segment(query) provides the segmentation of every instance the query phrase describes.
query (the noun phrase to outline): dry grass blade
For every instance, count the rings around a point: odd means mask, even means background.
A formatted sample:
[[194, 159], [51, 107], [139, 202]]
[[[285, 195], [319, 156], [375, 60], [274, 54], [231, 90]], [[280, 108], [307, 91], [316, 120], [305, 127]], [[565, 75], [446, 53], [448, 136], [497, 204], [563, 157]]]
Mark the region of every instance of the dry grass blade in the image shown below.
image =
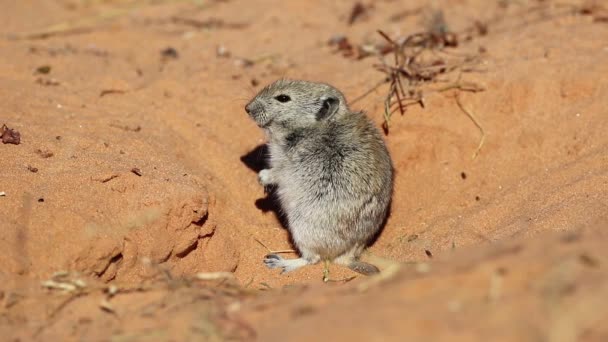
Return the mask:
[[39, 39], [44, 39], [56, 36], [87, 33], [92, 31], [103, 22], [117, 18], [126, 15], [130, 11], [127, 9], [115, 9], [117, 10], [112, 10], [90, 17], [81, 18], [77, 20], [58, 23], [36, 31], [26, 32], [13, 35], [11, 38], [18, 39], [34, 40]]
[[197, 274], [196, 273], [195, 278], [199, 280], [211, 280], [230, 279], [235, 279], [235, 277], [233, 273], [229, 272], [202, 272]]
[[[61, 36], [86, 33], [93, 31], [99, 28], [102, 23], [126, 16], [135, 10], [143, 7], [163, 4], [173, 2], [190, 2], [196, 6], [196, 1], [190, 0], [146, 0], [142, 1], [134, 1], [121, 4], [119, 2], [108, 9], [92, 16], [69, 21], [62, 22], [48, 26], [39, 30], [27, 32], [22, 32], [10, 35], [9, 38], [20, 40], [30, 40], [45, 39], [56, 36]], [[101, 5], [107, 1], [93, 0], [91, 3], [96, 6]]]
[[389, 78], [386, 78], [379, 82], [364, 93], [351, 101], [350, 102], [351, 105], [359, 101], [367, 96], [373, 92], [386, 83], [390, 81]]
[[381, 30], [377, 30], [377, 31], [385, 40], [391, 44], [396, 47], [398, 46], [386, 33]]
[[463, 91], [472, 92], [474, 93], [484, 91], [485, 87], [482, 86], [472, 82], [463, 82], [457, 81], [457, 82], [450, 84], [446, 86], [435, 89], [434, 91], [441, 92], [450, 90], [455, 89]]
[[273, 250], [266, 246], [265, 244], [255, 237], [252, 238], [257, 242], [263, 247], [271, 254], [291, 253], [295, 253], [296, 251], [291, 249], [289, 250]]
[[476, 118], [473, 114], [473, 113], [466, 109], [461, 102], [460, 98], [458, 94], [455, 96], [456, 102], [459, 107], [470, 119], [477, 127], [480, 130], [481, 134], [481, 138], [478, 144], [478, 146], [472, 156], [472, 159], [476, 159], [485, 141], [486, 134], [483, 128]]

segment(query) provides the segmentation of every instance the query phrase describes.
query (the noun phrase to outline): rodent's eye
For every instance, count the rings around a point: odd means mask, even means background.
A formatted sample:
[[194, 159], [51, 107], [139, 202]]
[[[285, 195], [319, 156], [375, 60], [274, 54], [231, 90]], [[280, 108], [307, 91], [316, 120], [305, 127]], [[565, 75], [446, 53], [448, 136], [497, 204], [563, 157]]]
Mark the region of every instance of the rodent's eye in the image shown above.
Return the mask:
[[275, 99], [280, 102], [283, 103], [290, 101], [292, 99], [287, 95], [282, 94], [277, 96], [276, 95]]

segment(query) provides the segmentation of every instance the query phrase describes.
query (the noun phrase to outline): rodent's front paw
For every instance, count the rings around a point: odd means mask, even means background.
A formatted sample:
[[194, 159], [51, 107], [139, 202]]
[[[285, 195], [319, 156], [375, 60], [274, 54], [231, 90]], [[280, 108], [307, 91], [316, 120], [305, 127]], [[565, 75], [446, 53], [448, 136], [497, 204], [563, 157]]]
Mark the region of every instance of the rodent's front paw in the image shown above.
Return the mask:
[[272, 182], [272, 177], [271, 170], [269, 169], [262, 169], [258, 174], [258, 180], [261, 185], [266, 186], [270, 185], [274, 182]]

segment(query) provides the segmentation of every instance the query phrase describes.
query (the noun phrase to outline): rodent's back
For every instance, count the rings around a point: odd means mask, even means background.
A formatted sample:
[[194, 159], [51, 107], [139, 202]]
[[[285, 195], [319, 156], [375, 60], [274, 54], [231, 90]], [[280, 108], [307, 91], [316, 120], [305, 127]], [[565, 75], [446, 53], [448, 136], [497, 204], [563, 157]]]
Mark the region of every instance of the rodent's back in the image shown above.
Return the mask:
[[351, 113], [340, 120], [327, 122], [327, 124], [316, 132], [311, 132], [310, 141], [303, 141], [301, 148], [297, 149], [296, 154], [304, 157], [303, 164], [317, 165], [320, 177], [319, 187], [324, 188], [329, 187], [348, 195], [358, 196], [365, 193], [376, 194], [391, 187], [392, 173], [392, 167], [388, 152], [378, 131], [363, 113]]
[[364, 243], [377, 232], [386, 214], [392, 191], [392, 165], [388, 152], [379, 132], [372, 122], [362, 113], [355, 112], [344, 115], [316, 126], [294, 131], [287, 135], [282, 143], [274, 142], [281, 146], [270, 146], [279, 154], [276, 167], [280, 170], [278, 192], [290, 222], [296, 224], [303, 221], [317, 226], [307, 228], [314, 230], [314, 234], [320, 235], [317, 240], [326, 239], [329, 244], [339, 245], [341, 241], [345, 248], [354, 243]]

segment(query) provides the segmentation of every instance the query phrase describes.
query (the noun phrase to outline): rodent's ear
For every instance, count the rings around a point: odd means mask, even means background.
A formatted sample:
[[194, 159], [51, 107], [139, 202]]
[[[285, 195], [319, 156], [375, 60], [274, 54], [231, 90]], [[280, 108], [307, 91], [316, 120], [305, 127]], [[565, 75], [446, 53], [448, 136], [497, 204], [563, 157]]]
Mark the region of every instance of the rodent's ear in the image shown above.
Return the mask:
[[316, 115], [316, 119], [320, 121], [331, 116], [336, 113], [339, 108], [339, 101], [337, 98], [333, 97], [329, 97], [327, 98], [322, 98], [322, 105], [319, 111]]

